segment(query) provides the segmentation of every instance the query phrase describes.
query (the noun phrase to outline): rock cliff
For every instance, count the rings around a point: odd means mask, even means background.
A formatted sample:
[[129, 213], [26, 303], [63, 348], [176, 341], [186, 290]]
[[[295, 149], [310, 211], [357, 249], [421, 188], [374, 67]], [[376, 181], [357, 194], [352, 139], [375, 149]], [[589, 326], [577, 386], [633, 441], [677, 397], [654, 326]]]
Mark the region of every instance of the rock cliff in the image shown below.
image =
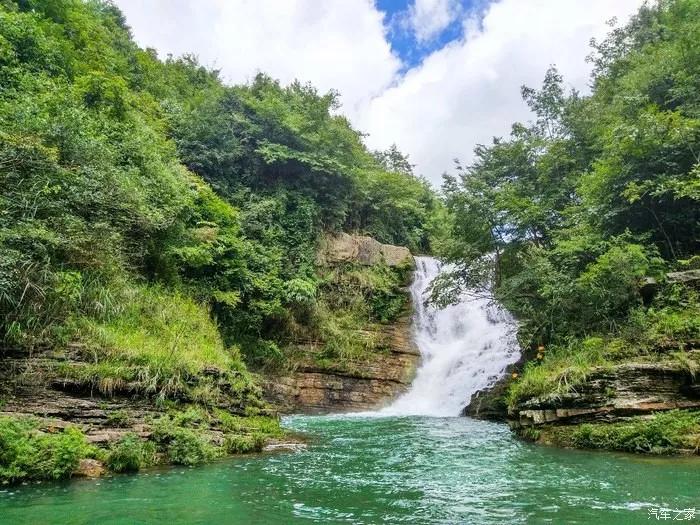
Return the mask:
[[[410, 324], [411, 312], [408, 306], [397, 319], [388, 324], [373, 324], [356, 335], [377, 341], [375, 350], [355, 359], [323, 359], [324, 348], [322, 343], [312, 342], [294, 342], [287, 351], [296, 355], [294, 368], [265, 378], [266, 399], [284, 413], [323, 413], [361, 411], [381, 407], [406, 390], [412, 380], [420, 358], [419, 352], [414, 344]], [[336, 267], [344, 265], [374, 266], [384, 264], [390, 267], [412, 268], [415, 262], [408, 248], [383, 244], [370, 237], [341, 233], [325, 238], [317, 257], [317, 264], [321, 267]]]
[[371, 237], [344, 233], [339, 233], [325, 238], [319, 251], [317, 261], [318, 265], [332, 265], [347, 262], [351, 262], [368, 265], [384, 263], [392, 267], [414, 264], [413, 257], [407, 248], [393, 245], [383, 244]]
[[84, 431], [89, 442], [96, 444], [104, 444], [115, 441], [129, 433], [135, 433], [142, 437], [148, 437], [150, 430], [146, 422], [163, 413], [151, 400], [124, 394], [107, 397], [78, 388], [73, 381], [63, 380], [56, 367], [78, 365], [69, 356], [57, 354], [51, 351], [38, 351], [31, 355], [6, 351], [0, 360], [0, 415], [24, 415], [40, 418], [49, 432], [75, 424]]
[[[608, 367], [601, 367], [592, 371], [585, 382], [568, 393], [526, 400], [510, 412], [510, 424], [515, 429], [553, 424], [568, 425], [590, 422], [617, 422], [634, 416], [650, 414], [654, 412], [676, 409], [700, 409], [700, 384], [694, 373], [677, 361], [626, 363]], [[689, 353], [699, 355], [698, 351]]]
[[412, 341], [409, 316], [405, 316], [393, 324], [381, 327], [378, 334], [382, 339], [382, 350], [361, 361], [326, 363], [320, 366], [315, 358], [321, 350], [317, 345], [298, 345], [297, 349], [304, 357], [292, 373], [269, 377], [265, 383], [268, 400], [284, 413], [323, 413], [361, 411], [381, 407], [407, 389], [411, 382], [420, 358], [419, 352]]

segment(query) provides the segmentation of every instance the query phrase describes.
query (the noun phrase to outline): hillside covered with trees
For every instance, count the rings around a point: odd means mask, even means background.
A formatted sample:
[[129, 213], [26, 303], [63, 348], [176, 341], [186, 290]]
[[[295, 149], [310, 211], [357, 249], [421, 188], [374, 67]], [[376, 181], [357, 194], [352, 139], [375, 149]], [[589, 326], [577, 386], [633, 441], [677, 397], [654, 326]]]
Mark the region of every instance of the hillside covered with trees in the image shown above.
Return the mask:
[[[284, 345], [297, 336], [332, 342], [325, 357], [333, 360], [372, 349], [348, 334], [374, 323], [391, 321], [407, 300], [401, 288], [405, 273], [381, 267], [320, 275], [314, 263], [318, 245], [324, 234], [341, 231], [358, 232], [417, 251], [429, 251], [433, 218], [440, 205], [427, 183], [413, 175], [410, 163], [397, 149], [371, 153], [340, 111], [337, 93], [320, 94], [310, 85], [295, 83], [285, 87], [262, 73], [247, 85], [226, 86], [215, 71], [202, 67], [193, 56], [160, 60], [154, 50], [138, 48], [120, 11], [108, 1], [3, 0], [0, 4], [0, 344], [6, 356], [50, 351], [63, 357], [41, 372], [45, 382], [58, 381], [74, 389], [110, 395], [121, 392], [165, 403], [194, 404], [195, 416], [170, 415], [160, 440], [173, 462], [196, 463], [211, 452], [192, 431], [220, 405], [248, 417], [266, 413], [257, 380], [249, 371], [285, 365]], [[0, 442], [11, 447], [3, 453], [0, 479], [58, 477], [69, 473], [84, 450], [79, 434], [31, 438], [32, 424], [0, 417]], [[232, 452], [258, 447], [261, 435], [280, 433], [276, 421], [261, 422], [253, 417], [223, 426]], [[109, 453], [116, 470], [134, 469], [150, 460], [131, 437]], [[48, 466], [34, 465], [32, 455], [48, 454]], [[136, 459], [124, 463], [119, 458], [133, 448]], [[50, 451], [67, 449], [60, 465]]]
[[[513, 124], [511, 135], [476, 148], [474, 164], [457, 167], [457, 176], [446, 176], [443, 188], [452, 223], [450, 239], [440, 250], [459, 267], [435, 287], [435, 297], [446, 303], [467, 287], [494, 287], [496, 296], [520, 321], [519, 335], [530, 361], [520, 376], [516, 372], [507, 392], [507, 404], [512, 411], [534, 397], [550, 399], [553, 408], [562, 395], [576, 393], [594, 370], [612, 370], [621, 363], [669, 363], [694, 375], [699, 371], [700, 301], [697, 290], [700, 241], [700, 5], [694, 0], [663, 0], [642, 7], [626, 26], [614, 29], [605, 40], [595, 42], [589, 59], [594, 67], [591, 96], [568, 91], [561, 75], [552, 66], [539, 90], [523, 86], [522, 97], [536, 116], [535, 122]], [[699, 426], [698, 412], [676, 413], [657, 425], [643, 422], [628, 427], [606, 426], [576, 430], [572, 444], [635, 451], [693, 448]], [[686, 270], [680, 278], [665, 275]]]

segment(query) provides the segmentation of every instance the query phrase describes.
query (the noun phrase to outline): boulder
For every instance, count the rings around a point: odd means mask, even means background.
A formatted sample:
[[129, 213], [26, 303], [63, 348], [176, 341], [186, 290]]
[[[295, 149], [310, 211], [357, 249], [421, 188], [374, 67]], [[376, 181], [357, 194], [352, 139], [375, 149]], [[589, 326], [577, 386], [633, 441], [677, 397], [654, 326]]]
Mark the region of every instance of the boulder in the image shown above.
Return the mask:
[[73, 475], [79, 477], [96, 478], [102, 476], [105, 472], [105, 468], [103, 464], [99, 461], [94, 459], [81, 459], [77, 468], [73, 473]]
[[318, 263], [322, 265], [331, 265], [348, 262], [353, 262], [365, 265], [371, 265], [383, 263], [393, 267], [406, 265], [413, 266], [414, 262], [410, 251], [405, 247], [383, 244], [369, 236], [353, 235], [341, 232], [327, 237], [318, 257]]
[[687, 285], [700, 286], [700, 269], [693, 269], [695, 270], [690, 270], [678, 272], [672, 272], [667, 274], [667, 278], [669, 282], [674, 283], [678, 283]]

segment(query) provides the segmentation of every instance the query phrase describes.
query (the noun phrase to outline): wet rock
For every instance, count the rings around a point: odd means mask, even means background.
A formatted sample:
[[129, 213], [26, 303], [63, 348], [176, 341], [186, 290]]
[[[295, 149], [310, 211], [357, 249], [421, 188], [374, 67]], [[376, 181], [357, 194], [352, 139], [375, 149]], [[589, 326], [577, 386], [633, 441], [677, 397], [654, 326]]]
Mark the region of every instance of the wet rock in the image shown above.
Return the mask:
[[527, 362], [535, 358], [537, 350], [533, 348], [529, 348], [523, 350], [518, 361], [506, 367], [502, 376], [491, 386], [476, 392], [462, 411], [461, 415], [479, 419], [495, 421], [505, 421], [508, 417], [508, 409], [504, 398], [510, 384], [513, 379], [512, 374], [520, 374]]
[[266, 444], [263, 448], [263, 452], [299, 452], [304, 450], [307, 448], [307, 444], [300, 442], [278, 441], [273, 441]]
[[506, 377], [497, 382], [491, 387], [477, 392], [473, 395], [469, 403], [462, 411], [461, 415], [479, 419], [495, 421], [504, 421], [507, 416], [507, 408], [503, 397], [506, 392], [508, 383]]

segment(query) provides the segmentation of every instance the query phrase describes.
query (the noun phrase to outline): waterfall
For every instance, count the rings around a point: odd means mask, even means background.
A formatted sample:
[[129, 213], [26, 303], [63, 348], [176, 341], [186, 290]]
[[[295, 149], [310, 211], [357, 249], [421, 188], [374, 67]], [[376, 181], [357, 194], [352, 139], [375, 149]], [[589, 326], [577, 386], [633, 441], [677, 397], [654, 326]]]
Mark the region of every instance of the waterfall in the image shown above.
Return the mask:
[[416, 267], [414, 281], [410, 290], [415, 311], [413, 321], [414, 338], [421, 354], [421, 363], [410, 389], [391, 405], [380, 412], [385, 415], [457, 416], [468, 403], [474, 393], [491, 385], [502, 376], [506, 367], [518, 360], [520, 354], [515, 337], [515, 322], [507, 311], [485, 298], [472, 298], [466, 293], [459, 303], [440, 309], [425, 304], [426, 295], [434, 278], [443, 270], [442, 263], [431, 257], [416, 257]]

